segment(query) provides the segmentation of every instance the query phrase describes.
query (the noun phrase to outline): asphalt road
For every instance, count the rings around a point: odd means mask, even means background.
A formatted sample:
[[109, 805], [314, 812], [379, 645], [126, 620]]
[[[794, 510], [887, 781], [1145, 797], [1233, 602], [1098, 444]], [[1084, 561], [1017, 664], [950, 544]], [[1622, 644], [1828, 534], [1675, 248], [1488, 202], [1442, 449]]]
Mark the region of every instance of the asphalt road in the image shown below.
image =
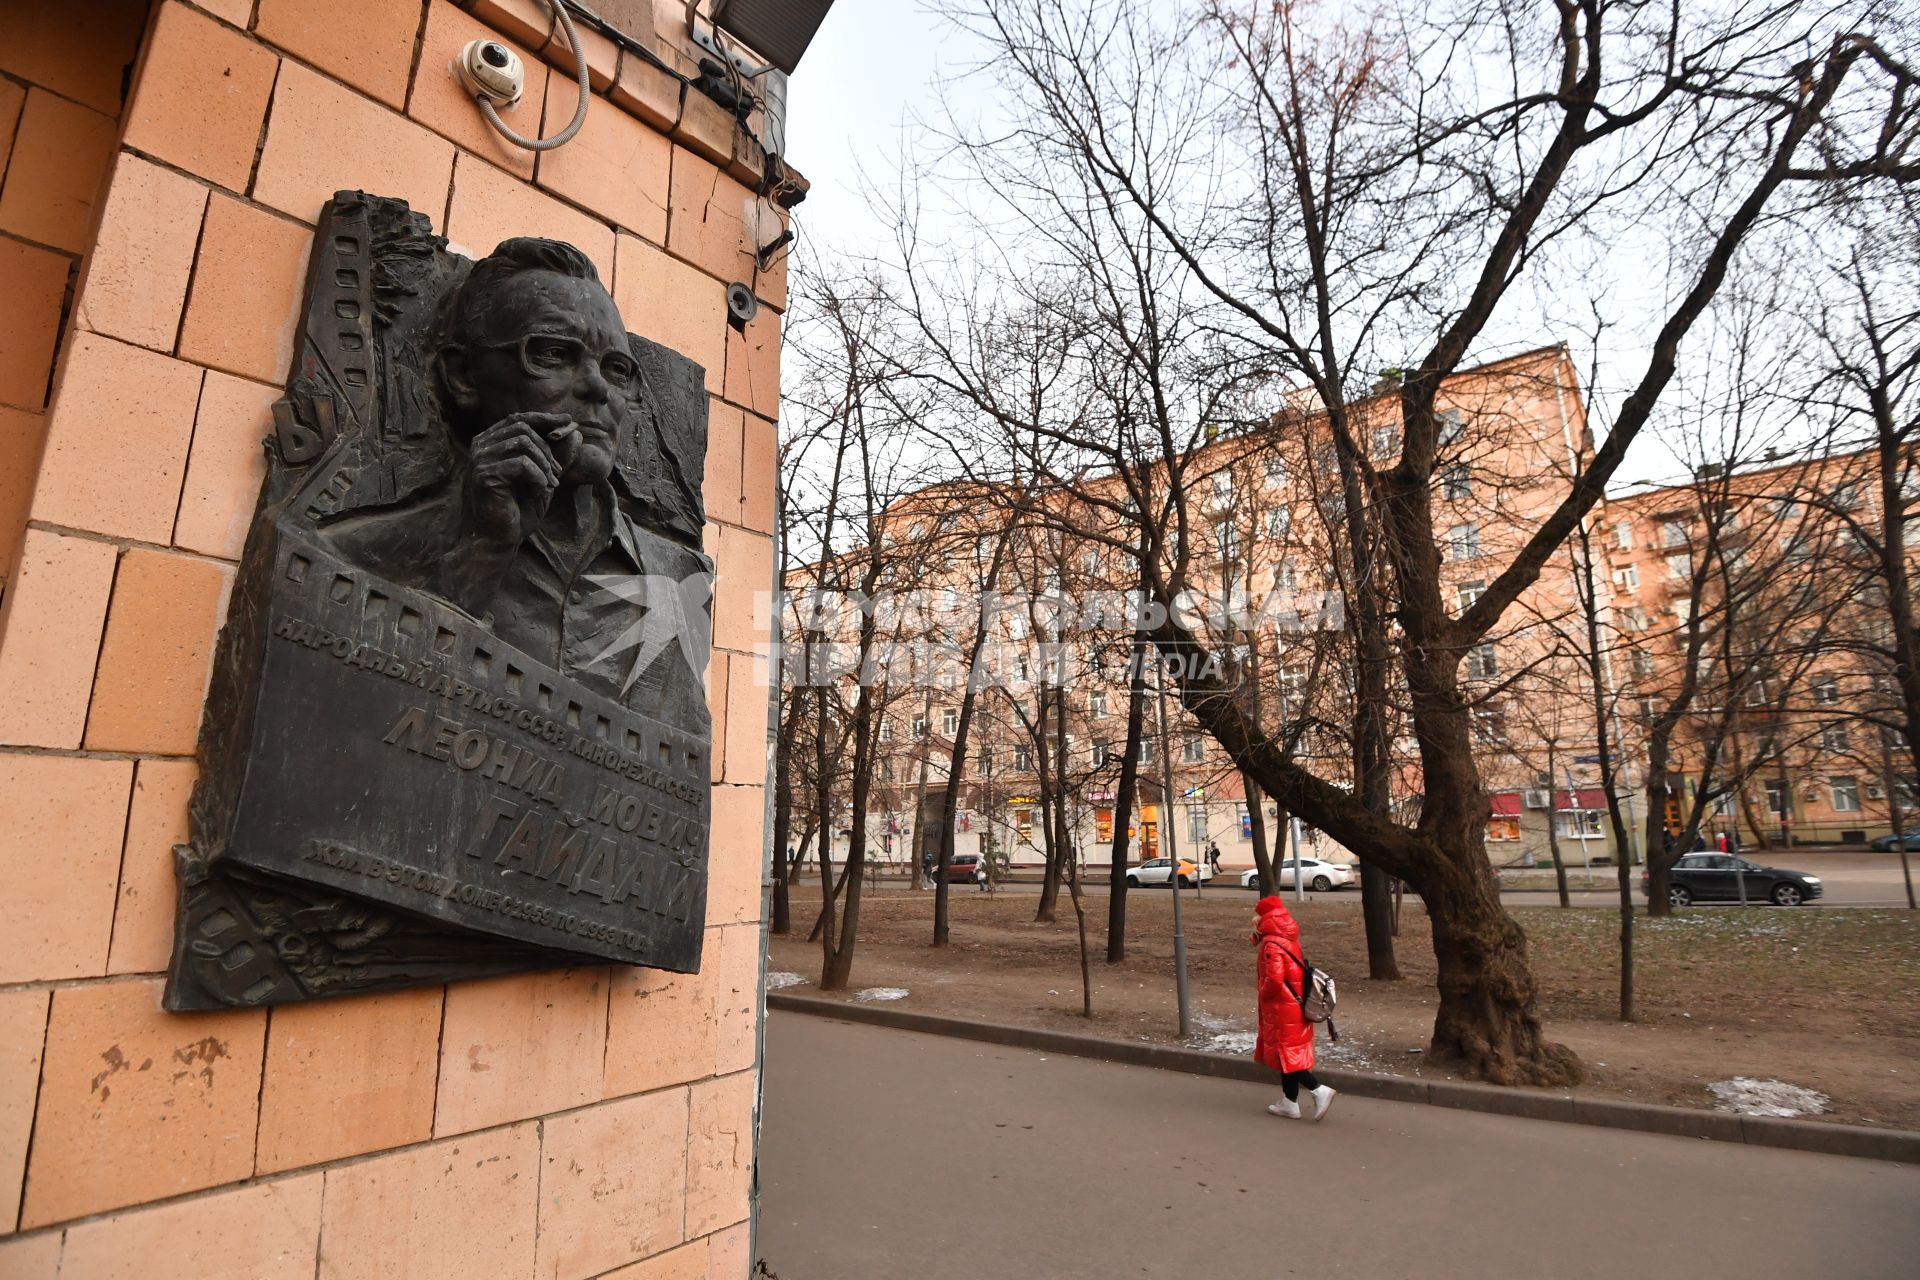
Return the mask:
[[[1818, 907], [1905, 907], [1907, 902], [1899, 855], [1811, 849], [1788, 853], [1749, 855], [1750, 860], [1766, 865], [1776, 865], [1818, 876], [1823, 881], [1823, 896], [1810, 905]], [[1588, 890], [1579, 887], [1586, 873], [1581, 869], [1570, 869], [1570, 900], [1575, 906], [1606, 907], [1618, 904], [1617, 890], [1612, 887], [1611, 868], [1600, 867], [1592, 874], [1607, 887]], [[1503, 891], [1503, 902], [1511, 906], [1549, 905], [1558, 901], [1553, 888]], [[1207, 883], [1199, 892], [1252, 896], [1238, 885], [1240, 869], [1229, 866], [1219, 877]], [[1108, 891], [1105, 874], [1090, 868], [1081, 886], [1088, 895], [1104, 897]], [[1324, 895], [1306, 891], [1307, 899], [1359, 902], [1358, 886]], [[1038, 894], [1039, 883], [1022, 881], [997, 886], [996, 893]], [[954, 884], [953, 893], [977, 893], [972, 884]], [[1639, 892], [1639, 869], [1633, 871], [1635, 901], [1644, 902]], [[904, 878], [883, 878], [886, 887], [904, 887]], [[1920, 854], [1914, 854], [1916, 885], [1920, 888]], [[1147, 894], [1164, 894], [1164, 886], [1137, 889]], [[1285, 889], [1282, 896], [1292, 897], [1293, 890]]]
[[1668, 1280], [1911, 1277], [1920, 1252], [1920, 1167], [1512, 1118], [1362, 1098], [1341, 1098], [1324, 1124], [1277, 1120], [1262, 1110], [1278, 1089], [773, 1012], [767, 1022], [757, 1253], [780, 1280], [938, 1280], [1114, 1278], [1445, 1277]]

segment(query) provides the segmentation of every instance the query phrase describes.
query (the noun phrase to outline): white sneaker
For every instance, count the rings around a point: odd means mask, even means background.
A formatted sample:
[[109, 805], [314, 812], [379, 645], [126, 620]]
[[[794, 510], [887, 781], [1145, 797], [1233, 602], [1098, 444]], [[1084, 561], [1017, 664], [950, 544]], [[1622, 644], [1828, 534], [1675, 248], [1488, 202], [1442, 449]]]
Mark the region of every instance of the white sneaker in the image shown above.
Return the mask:
[[1302, 1113], [1297, 1102], [1283, 1099], [1270, 1104], [1267, 1108], [1268, 1112], [1279, 1117], [1295, 1119], [1301, 1118]]
[[1311, 1091], [1311, 1096], [1314, 1102], [1315, 1112], [1313, 1119], [1317, 1121], [1325, 1117], [1337, 1095], [1337, 1091], [1329, 1086], [1323, 1085]]

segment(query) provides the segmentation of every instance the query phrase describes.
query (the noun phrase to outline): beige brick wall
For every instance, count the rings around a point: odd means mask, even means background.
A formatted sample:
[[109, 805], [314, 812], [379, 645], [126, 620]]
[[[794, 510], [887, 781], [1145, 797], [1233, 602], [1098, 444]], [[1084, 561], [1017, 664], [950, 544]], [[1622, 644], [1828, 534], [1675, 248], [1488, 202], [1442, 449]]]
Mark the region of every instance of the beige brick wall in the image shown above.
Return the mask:
[[[518, 45], [533, 73], [514, 126], [553, 132], [572, 112], [571, 60], [536, 0], [112, 0], [87, 24], [32, 0], [0, 0], [0, 392], [0, 885], [0, 1276], [410, 1277], [745, 1277], [756, 1106], [767, 697], [754, 596], [769, 584], [783, 266], [756, 274], [752, 247], [779, 234], [779, 215], [753, 197], [761, 153], [723, 113], [609, 39], [584, 31], [596, 95], [579, 139], [540, 158], [503, 146], [445, 73], [454, 49], [484, 32]], [[712, 861], [703, 972], [691, 977], [605, 965], [268, 1010], [173, 1016], [158, 1007], [174, 912], [171, 845], [184, 838], [201, 699], [263, 466], [260, 444], [291, 358], [314, 217], [340, 186], [404, 197], [468, 253], [520, 233], [567, 238], [596, 259], [630, 326], [705, 363], [711, 397], [706, 547], [716, 560]], [[749, 280], [766, 306], [743, 336], [725, 325], [724, 286]], [[689, 70], [683, 25], [664, 10], [644, 36], [670, 65]]]

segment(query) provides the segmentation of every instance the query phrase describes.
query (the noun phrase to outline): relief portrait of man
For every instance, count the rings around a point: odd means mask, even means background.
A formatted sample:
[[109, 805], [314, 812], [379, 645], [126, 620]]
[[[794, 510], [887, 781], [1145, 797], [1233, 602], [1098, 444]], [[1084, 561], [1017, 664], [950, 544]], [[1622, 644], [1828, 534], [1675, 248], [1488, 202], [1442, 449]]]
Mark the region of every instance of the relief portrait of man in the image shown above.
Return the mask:
[[[501, 639], [586, 687], [633, 708], [685, 723], [676, 710], [704, 714], [703, 676], [710, 639], [711, 563], [681, 537], [616, 466], [623, 454], [654, 438], [636, 435], [651, 394], [621, 317], [590, 259], [573, 246], [545, 239], [515, 238], [475, 264], [445, 303], [430, 374], [454, 457], [442, 480], [390, 506], [362, 507], [322, 525], [320, 532], [347, 559], [394, 581], [439, 596], [480, 621]], [[640, 470], [666, 465], [666, 458], [642, 457]]]

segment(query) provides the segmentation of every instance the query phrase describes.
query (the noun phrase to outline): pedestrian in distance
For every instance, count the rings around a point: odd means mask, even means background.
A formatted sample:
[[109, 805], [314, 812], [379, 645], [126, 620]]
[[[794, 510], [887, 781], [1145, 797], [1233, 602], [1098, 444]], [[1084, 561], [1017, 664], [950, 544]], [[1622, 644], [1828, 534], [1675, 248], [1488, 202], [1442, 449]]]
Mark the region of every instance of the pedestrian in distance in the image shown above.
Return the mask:
[[1221, 854], [1216, 842], [1209, 841], [1207, 854], [1212, 873], [1217, 876], [1221, 871]]
[[1257, 904], [1253, 936], [1257, 952], [1258, 1033], [1254, 1053], [1257, 1062], [1282, 1073], [1283, 1099], [1267, 1106], [1270, 1113], [1285, 1118], [1302, 1118], [1299, 1093], [1304, 1086], [1314, 1103], [1313, 1121], [1324, 1118], [1337, 1093], [1314, 1078], [1314, 1024], [1305, 1016], [1309, 970], [1300, 944], [1298, 924], [1279, 896], [1262, 898]]

